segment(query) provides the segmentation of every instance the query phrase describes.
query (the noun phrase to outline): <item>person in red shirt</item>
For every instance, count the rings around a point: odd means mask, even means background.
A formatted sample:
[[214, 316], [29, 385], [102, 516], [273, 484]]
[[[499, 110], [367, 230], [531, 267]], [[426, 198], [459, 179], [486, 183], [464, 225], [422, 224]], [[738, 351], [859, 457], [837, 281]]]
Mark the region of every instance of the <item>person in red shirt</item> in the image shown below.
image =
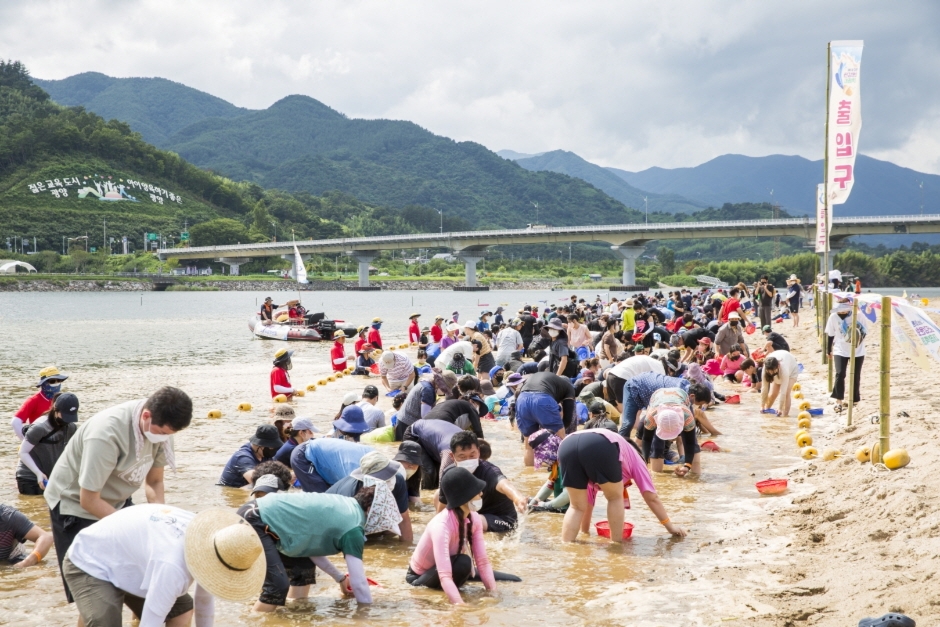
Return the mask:
[[367, 342], [367, 333], [368, 327], [364, 326], [360, 326], [357, 330], [358, 337], [354, 345], [354, 349], [356, 354], [360, 354], [361, 349]]
[[270, 390], [272, 398], [280, 394], [285, 394], [290, 401], [295, 391], [290, 382], [288, 372], [292, 367], [291, 357], [294, 351], [290, 351], [286, 349], [280, 349], [275, 355], [273, 363], [274, 366], [270, 374]]
[[40, 382], [35, 386], [41, 388], [38, 392], [27, 399], [15, 413], [11, 423], [14, 433], [20, 441], [24, 441], [23, 426], [35, 422], [38, 418], [47, 414], [52, 406], [53, 397], [60, 391], [62, 382], [69, 377], [53, 366], [44, 368], [40, 372]]
[[719, 320], [723, 324], [728, 322], [728, 315], [732, 312], [736, 312], [740, 315], [744, 325], [750, 324], [747, 318], [746, 313], [741, 306], [739, 298], [740, 292], [739, 288], [735, 287], [729, 291], [730, 297], [726, 299], [721, 308]]
[[440, 343], [444, 335], [444, 331], [442, 325], [444, 318], [441, 316], [436, 316], [434, 324], [430, 328], [431, 341], [434, 343]]
[[345, 339], [345, 333], [339, 332], [334, 338], [334, 344], [331, 350], [331, 363], [333, 371], [337, 372], [345, 370], [347, 364], [347, 360], [344, 347]]
[[367, 336], [367, 342], [373, 345], [374, 349], [384, 349], [380, 333], [380, 329], [383, 322], [381, 318], [375, 317], [372, 321], [371, 327]]
[[408, 339], [409, 343], [416, 343], [420, 342], [421, 330], [417, 320], [422, 315], [418, 313], [414, 313], [409, 316], [410, 324], [408, 331]]

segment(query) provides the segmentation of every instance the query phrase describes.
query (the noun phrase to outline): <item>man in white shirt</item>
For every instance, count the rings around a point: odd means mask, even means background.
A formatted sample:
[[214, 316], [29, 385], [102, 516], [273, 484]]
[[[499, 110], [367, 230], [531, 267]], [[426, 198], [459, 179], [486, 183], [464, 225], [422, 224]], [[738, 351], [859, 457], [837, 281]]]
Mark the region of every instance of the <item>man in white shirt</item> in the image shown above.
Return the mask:
[[507, 363], [512, 360], [513, 353], [519, 352], [521, 353], [524, 349], [523, 339], [519, 331], [522, 327], [523, 323], [519, 318], [514, 318], [505, 329], [501, 330], [496, 336], [497, 349], [495, 359], [496, 365], [503, 366]]
[[[210, 509], [197, 515], [175, 507], [158, 504], [145, 504], [123, 509], [100, 520], [77, 535], [63, 561], [63, 571], [85, 627], [110, 627], [123, 624], [121, 607], [126, 604], [140, 620], [139, 627], [190, 626], [194, 613], [196, 627], [211, 627], [214, 622], [214, 596], [233, 601], [244, 600], [258, 595], [264, 582], [266, 567], [262, 544], [256, 533], [233, 512], [225, 509]], [[197, 583], [194, 600], [187, 592], [195, 579]]]
[[364, 388], [362, 395], [362, 399], [357, 405], [362, 409], [365, 421], [372, 430], [386, 426], [385, 412], [376, 406], [379, 398], [379, 391], [375, 385], [369, 385]]

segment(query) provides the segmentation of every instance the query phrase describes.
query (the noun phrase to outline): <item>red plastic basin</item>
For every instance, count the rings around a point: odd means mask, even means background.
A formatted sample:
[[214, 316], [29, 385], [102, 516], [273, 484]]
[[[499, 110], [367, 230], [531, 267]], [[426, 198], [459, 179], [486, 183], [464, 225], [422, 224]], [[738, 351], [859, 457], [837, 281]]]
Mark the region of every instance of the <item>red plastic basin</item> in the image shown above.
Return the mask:
[[759, 493], [764, 494], [778, 494], [787, 490], [788, 484], [788, 479], [770, 479], [756, 483], [756, 487]]
[[727, 404], [740, 404], [741, 400], [740, 395], [734, 394], [735, 395], [730, 395], [726, 397], [725, 402]]
[[[607, 538], [611, 538], [611, 534], [608, 521], [604, 520], [595, 524], [596, 531], [599, 536]], [[623, 539], [627, 539], [631, 537], [634, 525], [624, 521], [623, 532]]]

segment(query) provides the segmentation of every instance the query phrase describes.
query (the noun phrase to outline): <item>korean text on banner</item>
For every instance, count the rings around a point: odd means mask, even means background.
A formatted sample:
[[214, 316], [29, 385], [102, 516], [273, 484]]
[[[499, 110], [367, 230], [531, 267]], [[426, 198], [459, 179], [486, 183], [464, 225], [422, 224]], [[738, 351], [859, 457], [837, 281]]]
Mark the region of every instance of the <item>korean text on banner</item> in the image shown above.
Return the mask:
[[903, 349], [914, 359], [915, 363], [923, 369], [929, 371], [935, 370], [936, 366], [931, 364], [931, 357], [935, 362], [940, 362], [940, 327], [929, 318], [924, 311], [893, 298], [892, 306], [895, 316], [907, 323], [903, 327], [899, 324], [892, 325], [893, 335]]
[[860, 97], [860, 69], [863, 41], [830, 41], [830, 61], [827, 148], [827, 190], [829, 205], [842, 204], [849, 198], [855, 178], [855, 163], [858, 146], [858, 139], [862, 123]]
[[818, 184], [816, 192], [816, 213], [817, 223], [815, 252], [820, 253], [829, 251], [829, 236], [832, 226], [832, 211], [831, 204], [828, 208], [828, 221], [826, 216], [827, 207], [825, 200], [825, 188], [824, 184]]

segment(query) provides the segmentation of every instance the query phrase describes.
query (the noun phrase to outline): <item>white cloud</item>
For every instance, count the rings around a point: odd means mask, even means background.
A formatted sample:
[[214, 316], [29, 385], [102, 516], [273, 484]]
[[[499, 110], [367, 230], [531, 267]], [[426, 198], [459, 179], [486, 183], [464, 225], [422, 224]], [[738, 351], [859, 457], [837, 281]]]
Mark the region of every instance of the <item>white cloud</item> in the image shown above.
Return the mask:
[[445, 136], [530, 153], [562, 148], [599, 163], [630, 169], [695, 165], [723, 153], [822, 155], [825, 42], [841, 38], [864, 39], [862, 152], [910, 167], [940, 174], [940, 4], [927, 0], [888, 4], [878, 0], [765, 2], [731, 1], [541, 2], [320, 2], [223, 0], [25, 1], [0, 4], [0, 56], [24, 61], [36, 77], [61, 78], [91, 69], [115, 76], [162, 76], [208, 92], [242, 106], [260, 109], [289, 94], [305, 93], [350, 116], [407, 119]]

